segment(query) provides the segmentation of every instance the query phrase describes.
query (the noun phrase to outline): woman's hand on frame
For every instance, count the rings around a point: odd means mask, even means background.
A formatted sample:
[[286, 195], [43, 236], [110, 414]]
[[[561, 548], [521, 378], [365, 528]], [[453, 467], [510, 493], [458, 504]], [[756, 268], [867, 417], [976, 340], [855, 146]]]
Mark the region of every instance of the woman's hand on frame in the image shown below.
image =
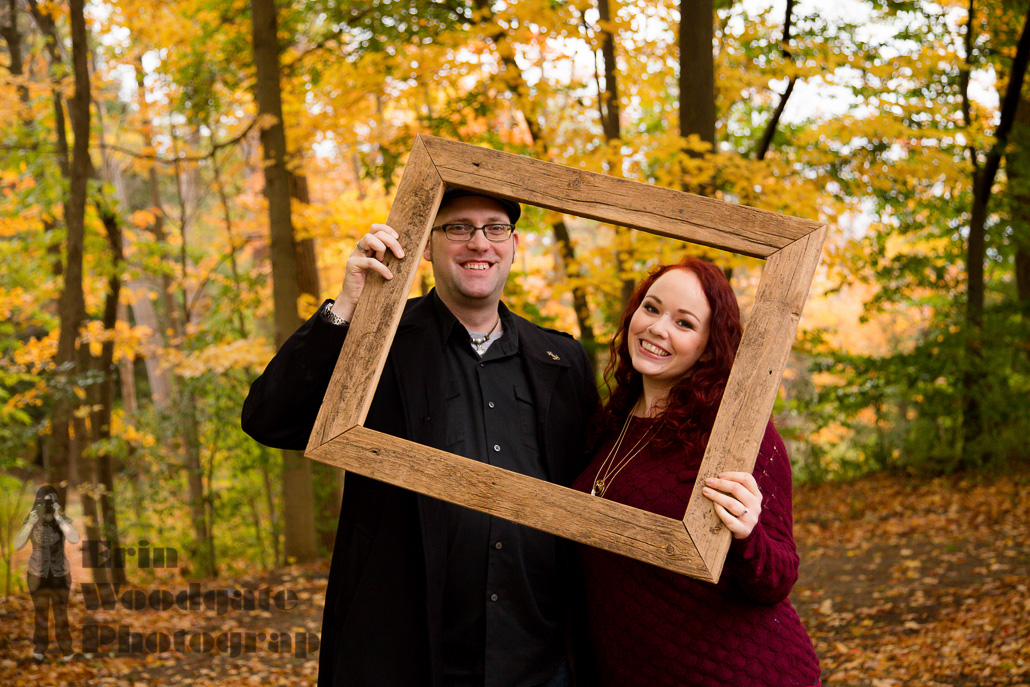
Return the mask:
[[715, 512], [726, 525], [735, 539], [744, 539], [750, 535], [758, 521], [761, 511], [762, 495], [752, 474], [744, 472], [725, 472], [716, 477], [707, 479], [702, 493], [714, 503]]

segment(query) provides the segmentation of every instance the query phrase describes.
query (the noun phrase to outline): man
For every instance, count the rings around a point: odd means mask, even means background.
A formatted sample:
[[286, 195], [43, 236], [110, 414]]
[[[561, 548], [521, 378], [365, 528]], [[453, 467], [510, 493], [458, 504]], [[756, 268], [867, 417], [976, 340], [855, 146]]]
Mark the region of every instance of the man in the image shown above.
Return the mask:
[[[578, 598], [569, 543], [544, 533], [353, 474], [347, 480], [327, 589], [321, 639], [319, 685], [548, 687], [572, 684], [566, 646], [586, 644], [582, 633], [568, 627], [571, 599]], [[538, 327], [513, 314], [499, 301], [520, 240], [513, 228], [522, 211], [517, 203], [466, 190], [447, 188], [423, 256], [432, 263], [436, 286], [429, 295], [408, 301], [365, 423], [369, 428], [568, 486], [586, 464], [587, 425], [599, 401], [586, 353], [570, 336]], [[243, 408], [243, 428], [255, 439], [272, 447], [304, 449], [368, 273], [393, 278], [383, 261], [387, 251], [405, 259], [393, 228], [374, 223], [349, 256], [342, 290], [288, 340], [253, 385]], [[575, 667], [581, 686], [588, 661], [582, 658]]]

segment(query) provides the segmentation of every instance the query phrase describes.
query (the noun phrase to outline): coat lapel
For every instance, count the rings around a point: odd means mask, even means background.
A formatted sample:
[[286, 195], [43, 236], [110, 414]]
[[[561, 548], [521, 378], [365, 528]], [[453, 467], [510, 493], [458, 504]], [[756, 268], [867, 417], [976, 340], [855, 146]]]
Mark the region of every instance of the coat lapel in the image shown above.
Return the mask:
[[[396, 333], [389, 361], [393, 369], [405, 420], [407, 438], [418, 443], [439, 448], [444, 446], [446, 425], [445, 408], [438, 398], [442, 394], [444, 365], [442, 343], [438, 341], [438, 330], [430, 298], [426, 297], [415, 302], [403, 315]], [[430, 342], [427, 338], [437, 339]]]
[[[388, 363], [398, 389], [408, 440], [427, 446], [442, 449], [446, 446], [446, 405], [443, 401], [445, 362], [431, 295], [412, 302], [402, 317], [396, 334]], [[439, 633], [443, 623], [442, 602], [446, 568], [447, 524], [444, 502], [416, 493], [425, 567], [427, 630], [430, 647], [441, 647], [443, 640]], [[430, 650], [432, 681], [438, 684], [443, 677], [440, 651]]]
[[561, 458], [548, 448], [556, 444], [546, 434], [546, 429], [550, 426], [547, 422], [555, 395], [555, 391], [561, 379], [566, 378], [570, 363], [550, 347], [546, 339], [541, 336], [538, 329], [521, 318], [516, 318], [519, 335], [519, 347], [532, 390], [535, 407], [539, 445], [544, 454], [551, 481], [562, 482], [563, 475], [558, 462]]

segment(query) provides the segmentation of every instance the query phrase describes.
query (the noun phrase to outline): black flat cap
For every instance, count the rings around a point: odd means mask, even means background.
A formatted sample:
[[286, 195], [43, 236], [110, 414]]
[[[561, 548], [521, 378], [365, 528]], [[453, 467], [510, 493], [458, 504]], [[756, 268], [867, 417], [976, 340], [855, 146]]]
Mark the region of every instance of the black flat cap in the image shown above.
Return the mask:
[[472, 189], [465, 189], [454, 187], [447, 187], [443, 195], [441, 202], [441, 206], [450, 201], [461, 197], [470, 196], [478, 196], [490, 199], [495, 201], [502, 205], [507, 213], [511, 224], [515, 224], [521, 216], [521, 206], [516, 202]]

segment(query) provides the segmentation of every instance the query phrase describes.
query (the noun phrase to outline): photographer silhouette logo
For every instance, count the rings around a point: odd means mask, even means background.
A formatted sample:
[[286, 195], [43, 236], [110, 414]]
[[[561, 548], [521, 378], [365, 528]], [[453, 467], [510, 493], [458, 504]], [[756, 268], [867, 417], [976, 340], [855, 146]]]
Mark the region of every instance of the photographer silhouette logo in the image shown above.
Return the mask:
[[21, 549], [31, 541], [32, 551], [29, 561], [26, 581], [34, 609], [34, 624], [32, 658], [39, 662], [44, 660], [49, 641], [49, 622], [52, 610], [56, 640], [64, 661], [75, 657], [67, 612], [71, 583], [71, 566], [65, 551], [65, 543], [78, 543], [79, 535], [71, 521], [62, 511], [58, 490], [47, 483], [37, 490], [33, 504], [13, 542], [15, 549]]

